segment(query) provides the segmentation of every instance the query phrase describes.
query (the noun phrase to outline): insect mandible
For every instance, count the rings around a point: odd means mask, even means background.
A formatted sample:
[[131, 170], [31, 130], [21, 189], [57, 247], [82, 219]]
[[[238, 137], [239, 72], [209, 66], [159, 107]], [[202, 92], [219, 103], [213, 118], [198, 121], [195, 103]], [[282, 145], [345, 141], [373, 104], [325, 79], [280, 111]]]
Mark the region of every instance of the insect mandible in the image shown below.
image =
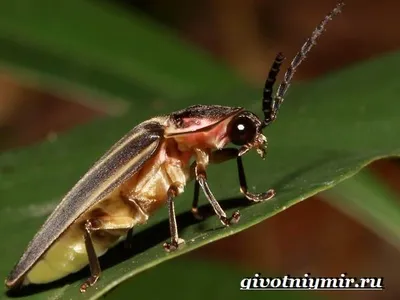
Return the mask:
[[[192, 211], [196, 217], [201, 218], [197, 208], [200, 188], [204, 193], [222, 224], [228, 226], [239, 221], [240, 215], [238, 211], [228, 217], [215, 198], [209, 186], [206, 174], [207, 166], [211, 163], [217, 163], [236, 158], [241, 192], [250, 201], [259, 202], [271, 199], [276, 194], [273, 189], [257, 194], [248, 191], [242, 160], [242, 156], [250, 150], [255, 149], [263, 159], [268, 141], [261, 131], [274, 121], [296, 70], [324, 30], [325, 26], [331, 18], [339, 13], [344, 3], [339, 3], [318, 25], [291, 62], [274, 96], [273, 89], [281, 65], [285, 58], [281, 52], [277, 55], [268, 74], [263, 93], [262, 106], [264, 117], [261, 121], [256, 115], [239, 107], [231, 107], [215, 105], [195, 105], [168, 115], [152, 118], [136, 126], [95, 163], [92, 167], [65, 196], [30, 243], [19, 261], [9, 275], [5, 283], [8, 288], [16, 288], [22, 285], [49, 283], [90, 265], [91, 276], [80, 286], [83, 293], [90, 286], [94, 285], [99, 278], [101, 270], [98, 258], [109, 249], [121, 241], [130, 238], [133, 227], [146, 222], [150, 215], [166, 202], [168, 206], [171, 240], [163, 245], [166, 251], [176, 250], [183, 241], [179, 238], [174, 207], [174, 199], [184, 191], [186, 182], [195, 179], [195, 190]], [[230, 143], [239, 147], [225, 147]], [[189, 163], [194, 157], [194, 164]]]

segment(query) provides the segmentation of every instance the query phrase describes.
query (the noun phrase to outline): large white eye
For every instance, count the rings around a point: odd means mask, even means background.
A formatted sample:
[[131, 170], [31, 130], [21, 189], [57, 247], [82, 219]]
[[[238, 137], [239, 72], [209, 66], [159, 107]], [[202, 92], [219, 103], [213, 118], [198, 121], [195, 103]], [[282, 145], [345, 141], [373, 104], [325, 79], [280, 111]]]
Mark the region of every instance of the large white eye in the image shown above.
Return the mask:
[[238, 116], [230, 122], [227, 129], [227, 133], [230, 140], [233, 144], [238, 145], [243, 145], [251, 142], [254, 140], [257, 133], [257, 127], [253, 120], [246, 116]]

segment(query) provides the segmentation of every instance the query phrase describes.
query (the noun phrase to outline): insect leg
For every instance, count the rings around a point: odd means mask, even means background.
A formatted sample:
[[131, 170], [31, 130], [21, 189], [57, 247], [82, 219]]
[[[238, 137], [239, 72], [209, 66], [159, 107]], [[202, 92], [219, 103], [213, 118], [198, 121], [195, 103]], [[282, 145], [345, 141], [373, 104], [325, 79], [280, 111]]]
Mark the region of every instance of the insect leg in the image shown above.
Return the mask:
[[196, 166], [196, 178], [206, 197], [212, 206], [215, 212], [223, 225], [228, 226], [239, 221], [240, 217], [240, 215], [239, 211], [234, 212], [231, 217], [228, 218], [226, 214], [217, 201], [214, 196], [209, 187], [206, 174], [204, 165], [200, 163], [199, 162]]
[[89, 286], [93, 286], [97, 281], [100, 276], [101, 272], [101, 270], [98, 258], [96, 254], [91, 236], [91, 231], [92, 233], [93, 229], [92, 221], [88, 220], [85, 224], [85, 228], [84, 235], [85, 245], [88, 256], [90, 270], [91, 272], [91, 276], [81, 285], [80, 290], [82, 293], [86, 291]]
[[133, 225], [132, 223], [132, 219], [128, 217], [116, 217], [109, 216], [102, 218], [90, 219], [85, 222], [84, 229], [84, 237], [85, 245], [88, 257], [91, 276], [81, 285], [80, 290], [82, 293], [86, 291], [89, 286], [93, 286], [97, 281], [101, 274], [101, 270], [99, 262], [93, 243], [92, 236], [92, 232], [100, 230], [110, 230], [127, 229], [131, 229]]
[[215, 151], [211, 154], [210, 161], [214, 163], [218, 163], [235, 158], [236, 158], [239, 178], [240, 187], [240, 191], [243, 193], [246, 198], [252, 201], [257, 202], [265, 201], [271, 199], [275, 195], [275, 191], [272, 189], [268, 190], [267, 192], [255, 194], [248, 192], [247, 183], [243, 166], [242, 157], [238, 155], [239, 150], [235, 148], [228, 148], [224, 149]]
[[198, 210], [198, 206], [200, 187], [199, 182], [196, 180], [195, 179], [194, 193], [192, 205], [192, 210], [191, 208], [192, 213], [197, 220], [202, 220], [203, 218], [203, 217]]
[[126, 240], [124, 242], [124, 247], [127, 249], [131, 248], [133, 243], [133, 228], [129, 229], [127, 233]]
[[163, 246], [166, 251], [169, 252], [177, 249], [179, 245], [180, 244], [184, 243], [184, 240], [179, 238], [178, 233], [174, 203], [174, 198], [177, 196], [179, 183], [173, 183], [169, 188], [167, 192], [167, 200], [169, 216], [170, 231], [171, 237], [171, 242], [166, 242]]
[[268, 200], [274, 197], [275, 196], [275, 192], [273, 189], [269, 189], [267, 192], [254, 194], [249, 192], [248, 191], [246, 179], [243, 165], [242, 158], [241, 156], [237, 156], [237, 163], [240, 186], [241, 193], [242, 192], [245, 196], [246, 198], [254, 202], [260, 202]]

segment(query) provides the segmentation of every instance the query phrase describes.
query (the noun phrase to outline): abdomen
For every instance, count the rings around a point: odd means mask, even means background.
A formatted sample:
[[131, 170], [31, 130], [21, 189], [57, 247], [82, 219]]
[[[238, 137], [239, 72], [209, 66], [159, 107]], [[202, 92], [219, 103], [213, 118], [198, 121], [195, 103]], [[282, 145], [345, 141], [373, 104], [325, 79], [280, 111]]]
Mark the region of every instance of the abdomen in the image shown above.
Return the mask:
[[[45, 253], [42, 257], [27, 274], [23, 284], [33, 283], [37, 284], [46, 283], [62, 278], [71, 273], [77, 272], [89, 264], [84, 239], [84, 224], [89, 219], [95, 219], [100, 216], [109, 218], [120, 217], [131, 221], [131, 227], [139, 223], [145, 222], [147, 218], [135, 205], [122, 197], [119, 189], [110, 196], [100, 202], [86, 213], [76, 220]], [[106, 253], [108, 249], [125, 239], [129, 228], [126, 229], [94, 231], [91, 235], [96, 254], [98, 257]]]
[[106, 253], [108, 249], [125, 239], [128, 230], [138, 224], [145, 223], [148, 217], [166, 201], [168, 187], [175, 182], [180, 182], [182, 185], [179, 193], [183, 192], [184, 185], [189, 177], [187, 162], [190, 154], [184, 163], [177, 155], [177, 148], [171, 146], [163, 148], [155, 157], [147, 162], [139, 172], [113, 192], [110, 196], [100, 202], [76, 220], [45, 253], [27, 274], [23, 284], [33, 283], [38, 284], [51, 282], [78, 271], [85, 267], [89, 263], [84, 240], [84, 225], [87, 220], [106, 216], [108, 220], [117, 219], [122, 216], [125, 220], [130, 220], [128, 229], [106, 230], [94, 231], [91, 236], [97, 257]]

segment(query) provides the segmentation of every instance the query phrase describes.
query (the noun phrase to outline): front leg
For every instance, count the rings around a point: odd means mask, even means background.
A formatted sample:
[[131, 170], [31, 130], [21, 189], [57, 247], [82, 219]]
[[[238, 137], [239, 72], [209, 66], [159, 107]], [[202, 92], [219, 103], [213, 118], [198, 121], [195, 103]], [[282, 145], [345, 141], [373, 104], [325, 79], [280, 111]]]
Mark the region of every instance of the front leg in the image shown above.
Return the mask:
[[268, 191], [261, 193], [252, 193], [248, 192], [247, 184], [243, 165], [241, 156], [237, 156], [237, 163], [238, 171], [240, 186], [240, 191], [244, 194], [246, 198], [254, 202], [260, 202], [269, 200], [274, 197], [276, 193], [274, 189], [269, 189]]
[[220, 150], [214, 151], [211, 155], [210, 161], [213, 163], [220, 163], [231, 159], [236, 158], [239, 178], [240, 188], [241, 193], [248, 199], [255, 202], [260, 202], [268, 200], [275, 196], [275, 192], [272, 188], [266, 192], [262, 193], [249, 193], [248, 189], [243, 165], [242, 158], [239, 154], [239, 150], [235, 148], [227, 148]]

